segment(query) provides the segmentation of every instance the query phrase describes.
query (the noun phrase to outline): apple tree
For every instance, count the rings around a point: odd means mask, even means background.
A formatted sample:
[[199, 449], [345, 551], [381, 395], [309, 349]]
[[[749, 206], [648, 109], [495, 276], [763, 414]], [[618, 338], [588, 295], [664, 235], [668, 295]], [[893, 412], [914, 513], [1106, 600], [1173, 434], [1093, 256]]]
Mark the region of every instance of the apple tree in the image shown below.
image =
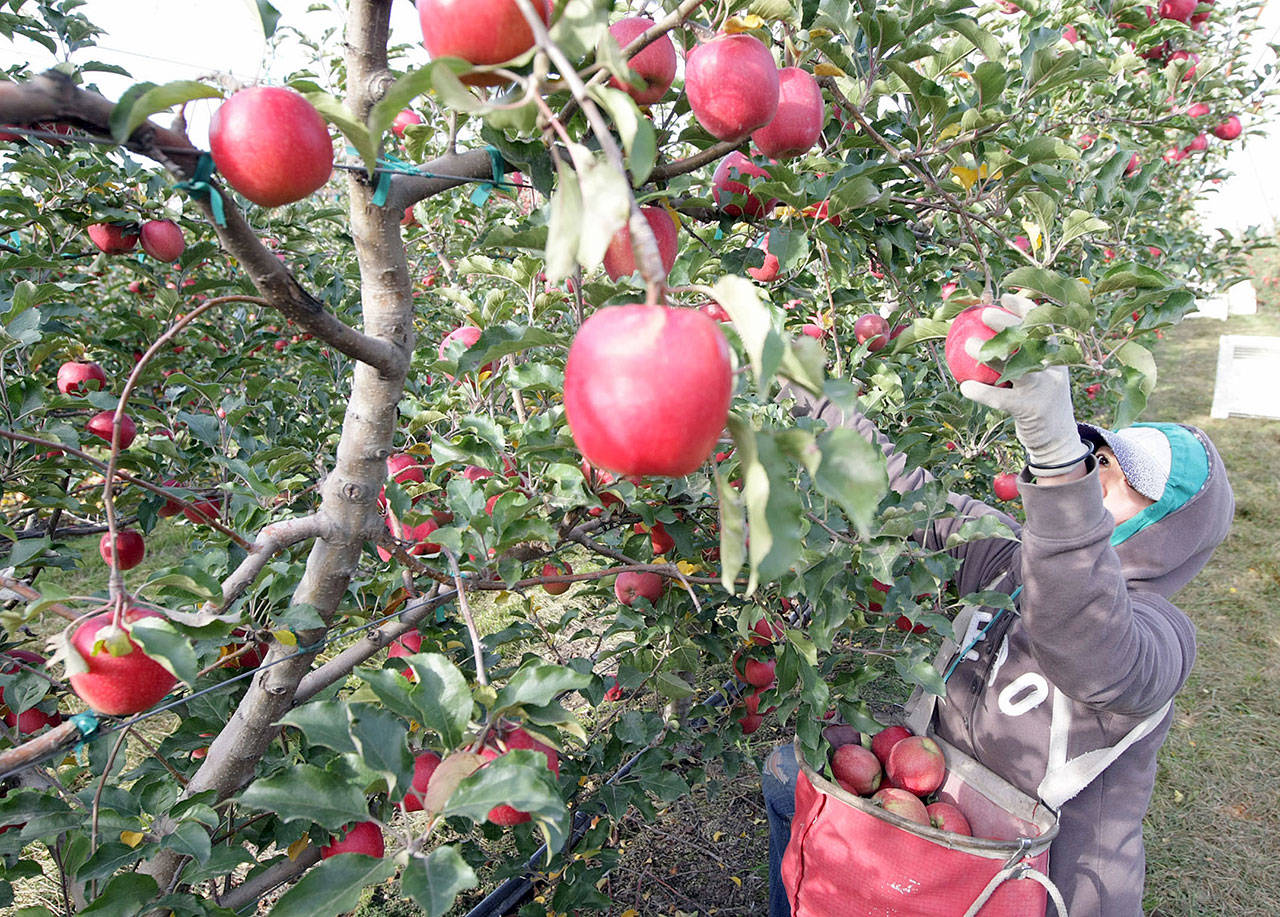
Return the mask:
[[[278, 913], [340, 913], [389, 879], [431, 915], [522, 866], [493, 867], [498, 850], [546, 867], [545, 907], [560, 914], [598, 908], [613, 823], [634, 806], [647, 817], [719, 768], [746, 766], [742, 739], [769, 717], [815, 756], [827, 712], [869, 729], [868, 699], [918, 684], [940, 692], [929, 649], [964, 604], [995, 601], [949, 589], [956, 561], [909, 538], [948, 509], [949, 488], [990, 495], [990, 480], [1020, 461], [1008, 424], [961, 399], [942, 356], [949, 321], [967, 307], [1015, 290], [1040, 302], [1027, 323], [986, 343], [981, 355], [1008, 379], [1047, 362], [1073, 365], [1080, 412], [1108, 424], [1136, 419], [1155, 380], [1149, 342], [1235, 273], [1250, 238], [1206, 237], [1192, 212], [1230, 147], [1269, 110], [1271, 69], [1249, 70], [1250, 3], [1085, 4], [667, 0], [638, 12], [601, 0], [418, 0], [424, 48], [390, 45], [390, 0], [351, 0], [340, 29], [256, 5], [274, 42], [305, 34], [313, 65], [270, 87], [140, 83], [113, 99], [95, 90], [94, 28], [73, 3], [11, 1], [0, 17], [5, 33], [42, 43], [65, 62], [44, 74], [17, 67], [0, 84], [0, 332], [4, 638], [0, 904], [42, 879], [66, 912], [228, 914], [275, 895]], [[803, 390], [864, 411], [933, 480], [909, 494], [890, 492], [881, 451], [852, 432], [791, 415], [791, 395]], [[217, 99], [207, 152], [188, 138], [184, 111]], [[97, 545], [107, 566], [87, 595], [66, 586]], [[1008, 531], [987, 518], [964, 526], [961, 540]]]

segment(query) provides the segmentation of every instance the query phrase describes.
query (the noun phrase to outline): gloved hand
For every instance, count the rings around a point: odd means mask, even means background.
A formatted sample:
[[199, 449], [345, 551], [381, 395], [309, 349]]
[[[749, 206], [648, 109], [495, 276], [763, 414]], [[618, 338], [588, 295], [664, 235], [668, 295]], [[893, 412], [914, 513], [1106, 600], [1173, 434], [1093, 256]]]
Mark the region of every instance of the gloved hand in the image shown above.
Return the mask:
[[[1031, 473], [1039, 477], [1061, 475], [1073, 469], [1090, 452], [1080, 439], [1073, 413], [1069, 373], [1065, 367], [1056, 366], [1027, 374], [1012, 382], [1012, 387], [998, 387], [971, 380], [961, 383], [960, 390], [965, 397], [1009, 414], [1014, 420], [1016, 436], [1026, 451]], [[1011, 314], [992, 308], [985, 310], [982, 316], [983, 323], [998, 331], [1019, 323], [1036, 304], [1025, 297], [1006, 294], [1001, 297], [1001, 306]], [[974, 340], [966, 344], [974, 358], [982, 342]]]

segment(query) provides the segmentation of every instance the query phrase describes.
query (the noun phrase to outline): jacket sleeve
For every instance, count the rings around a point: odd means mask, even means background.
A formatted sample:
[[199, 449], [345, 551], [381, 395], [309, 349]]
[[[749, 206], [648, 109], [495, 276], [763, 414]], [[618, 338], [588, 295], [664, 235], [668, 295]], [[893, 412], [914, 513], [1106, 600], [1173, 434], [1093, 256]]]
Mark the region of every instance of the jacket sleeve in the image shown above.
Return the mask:
[[[869, 442], [878, 446], [885, 456], [891, 490], [904, 494], [917, 489], [934, 478], [930, 473], [920, 468], [908, 465], [907, 456], [897, 451], [892, 442], [864, 415], [856, 409], [842, 409], [827, 398], [813, 395], [797, 386], [785, 386], [780, 397], [793, 397], [797, 403], [792, 416], [807, 416], [824, 421], [830, 427], [839, 426], [855, 430]], [[1018, 547], [1017, 540], [993, 538], [967, 542], [947, 552], [961, 560], [957, 585], [961, 595], [993, 587], [1015, 564]], [[951, 492], [947, 500], [956, 512], [954, 516], [933, 521], [926, 529], [915, 534], [914, 539], [928, 550], [943, 550], [950, 536], [968, 520], [985, 515], [995, 515], [1017, 535], [1020, 524], [1011, 517], [971, 497]], [[1016, 582], [1018, 572], [1015, 568], [1012, 572]]]
[[1184, 614], [1161, 595], [1128, 589], [1119, 558], [1109, 542], [1115, 523], [1104, 505], [1096, 466], [1091, 458], [1085, 478], [1049, 488], [1031, 483], [1024, 472], [1020, 485], [1027, 517], [1022, 536], [1023, 620], [1033, 642], [1033, 654], [1046, 677], [1067, 695], [1098, 710], [1128, 716], [1146, 716], [1163, 706], [1185, 682], [1195, 658], [1195, 628]]

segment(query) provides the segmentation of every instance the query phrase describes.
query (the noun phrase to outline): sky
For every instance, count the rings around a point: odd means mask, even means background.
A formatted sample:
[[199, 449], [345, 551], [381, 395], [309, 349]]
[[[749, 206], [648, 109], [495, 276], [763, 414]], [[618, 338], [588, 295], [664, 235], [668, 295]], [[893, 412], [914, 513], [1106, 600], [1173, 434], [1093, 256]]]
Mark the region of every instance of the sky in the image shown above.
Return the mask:
[[[88, 0], [84, 8], [87, 17], [106, 31], [97, 48], [77, 56], [78, 61], [93, 59], [124, 66], [136, 80], [160, 83], [222, 73], [245, 84], [278, 79], [304, 64], [306, 58], [299, 50], [286, 48], [277, 59], [271, 59], [251, 0]], [[1253, 224], [1274, 230], [1280, 214], [1280, 124], [1260, 125], [1245, 120], [1249, 134], [1234, 146], [1226, 165], [1234, 176], [1216, 187], [1200, 210], [1205, 229], [1225, 228], [1236, 233]], [[308, 0], [272, 0], [283, 15], [280, 23], [313, 36], [341, 22], [341, 2]], [[410, 0], [395, 0], [392, 9], [392, 41], [416, 46], [422, 40], [416, 12]], [[56, 63], [44, 49], [30, 42], [10, 42], [0, 39], [0, 66], [29, 59], [38, 69]], [[1280, 4], [1264, 4], [1252, 59], [1259, 64], [1269, 57], [1262, 43], [1280, 40]], [[189, 132], [195, 145], [207, 146], [207, 123], [218, 100], [201, 100], [188, 107]], [[107, 73], [92, 77], [107, 96], [116, 97], [133, 82]], [[330, 7], [330, 11], [308, 12], [310, 6]]]

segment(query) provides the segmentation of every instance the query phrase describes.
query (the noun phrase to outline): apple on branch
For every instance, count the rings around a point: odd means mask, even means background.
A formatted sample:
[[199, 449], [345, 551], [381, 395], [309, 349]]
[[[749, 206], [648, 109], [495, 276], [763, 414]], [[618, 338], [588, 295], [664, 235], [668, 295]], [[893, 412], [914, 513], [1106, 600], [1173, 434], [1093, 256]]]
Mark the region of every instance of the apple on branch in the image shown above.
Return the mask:
[[[610, 85], [626, 92], [641, 106], [652, 105], [660, 100], [673, 83], [677, 68], [677, 53], [669, 34], [664, 34], [627, 60], [629, 67], [642, 84], [640, 89], [615, 77], [610, 79]], [[656, 23], [648, 16], [629, 16], [619, 20], [609, 27], [609, 33], [622, 49]]]
[[246, 198], [262, 207], [274, 207], [301, 200], [321, 188], [329, 180], [333, 165], [333, 146], [325, 123], [314, 107], [298, 93], [288, 88], [259, 86], [241, 90], [233, 95], [218, 108], [210, 122], [209, 139], [212, 156], [219, 172], [232, 187]]
[[779, 72], [771, 52], [759, 39], [744, 33], [734, 34], [719, 34], [710, 40], [700, 44], [687, 54], [685, 69], [685, 90], [696, 121], [718, 140], [732, 142], [743, 140], [755, 130], [768, 124], [774, 117], [778, 109], [780, 88]]
[[71, 635], [70, 645], [83, 661], [83, 671], [73, 671], [69, 678], [73, 691], [95, 712], [110, 715], [129, 715], [150, 708], [166, 696], [176, 682], [176, 677], [161, 664], [145, 654], [128, 633], [131, 624], [146, 618], [164, 618], [159, 612], [130, 605], [121, 616], [123, 631], [112, 627], [112, 612], [101, 612], [83, 621]]
[[[460, 58], [475, 66], [490, 66], [504, 63], [525, 53], [534, 46], [535, 37], [516, 0], [418, 0], [416, 5], [423, 36], [423, 43], [431, 58], [452, 57]], [[462, 81], [475, 86], [497, 86], [507, 82], [505, 78], [486, 72], [463, 74]], [[550, 23], [552, 4], [549, 0], [533, 0], [532, 5], [545, 26]]]
[[83, 362], [69, 361], [60, 366], [56, 375], [56, 387], [61, 394], [75, 395], [104, 389], [107, 381], [105, 372], [97, 362]]

